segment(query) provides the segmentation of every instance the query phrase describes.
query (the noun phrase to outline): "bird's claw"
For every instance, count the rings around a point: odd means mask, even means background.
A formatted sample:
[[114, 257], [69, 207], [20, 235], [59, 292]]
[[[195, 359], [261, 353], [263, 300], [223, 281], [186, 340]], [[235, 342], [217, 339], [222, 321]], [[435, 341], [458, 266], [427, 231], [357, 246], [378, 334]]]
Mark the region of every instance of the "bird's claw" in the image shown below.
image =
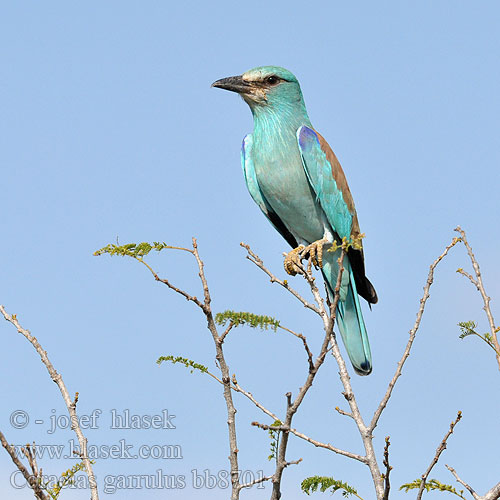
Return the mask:
[[302, 244], [297, 247], [286, 254], [284, 262], [284, 266], [285, 270], [289, 275], [294, 276], [301, 271], [302, 252], [305, 248]]
[[324, 238], [312, 243], [306, 247], [302, 245], [290, 251], [285, 257], [284, 266], [285, 270], [288, 274], [293, 276], [302, 270], [302, 260], [307, 257], [310, 263], [316, 267], [321, 269], [323, 266], [323, 249], [324, 245], [329, 243], [328, 239]]
[[325, 238], [314, 242], [306, 247], [303, 252], [304, 256], [309, 253], [309, 261], [317, 268], [323, 268], [323, 248], [324, 244], [328, 242]]

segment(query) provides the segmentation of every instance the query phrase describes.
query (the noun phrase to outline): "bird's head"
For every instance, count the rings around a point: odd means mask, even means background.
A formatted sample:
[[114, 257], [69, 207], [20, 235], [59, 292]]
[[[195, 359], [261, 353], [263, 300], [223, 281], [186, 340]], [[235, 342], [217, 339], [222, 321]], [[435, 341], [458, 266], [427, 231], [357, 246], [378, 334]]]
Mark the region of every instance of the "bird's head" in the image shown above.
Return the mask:
[[288, 108], [296, 106], [303, 108], [304, 104], [302, 94], [299, 83], [295, 76], [289, 71], [283, 68], [275, 66], [263, 66], [249, 70], [241, 75], [221, 79], [216, 81], [211, 86], [220, 88], [238, 93], [247, 103], [253, 111], [269, 109], [277, 112], [281, 108]]

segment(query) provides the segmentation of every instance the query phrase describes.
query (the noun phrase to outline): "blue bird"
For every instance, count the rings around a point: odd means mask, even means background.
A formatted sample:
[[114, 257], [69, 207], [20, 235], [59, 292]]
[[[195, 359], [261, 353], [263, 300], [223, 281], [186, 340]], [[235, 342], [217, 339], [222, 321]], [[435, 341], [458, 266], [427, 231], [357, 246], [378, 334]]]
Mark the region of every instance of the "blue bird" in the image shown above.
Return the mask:
[[[285, 260], [285, 270], [292, 275], [297, 274], [297, 264], [307, 255], [321, 268], [331, 298], [337, 281], [340, 250], [323, 254], [323, 248], [331, 247], [334, 241], [339, 242], [344, 238], [360, 241], [360, 229], [353, 199], [343, 171], [335, 155], [325, 140], [313, 127], [309, 119], [298, 80], [292, 73], [281, 67], [266, 66], [254, 68], [241, 75], [217, 80], [212, 86], [238, 93], [250, 107], [254, 120], [253, 132], [244, 138], [242, 148], [242, 165], [247, 186], [253, 199], [270, 222], [292, 247]], [[359, 248], [349, 247], [345, 258], [336, 316], [342, 338], [353, 367], [359, 375], [369, 375], [372, 370], [371, 352], [358, 294], [370, 304], [377, 303], [377, 293], [365, 274], [363, 249], [360, 244]]]

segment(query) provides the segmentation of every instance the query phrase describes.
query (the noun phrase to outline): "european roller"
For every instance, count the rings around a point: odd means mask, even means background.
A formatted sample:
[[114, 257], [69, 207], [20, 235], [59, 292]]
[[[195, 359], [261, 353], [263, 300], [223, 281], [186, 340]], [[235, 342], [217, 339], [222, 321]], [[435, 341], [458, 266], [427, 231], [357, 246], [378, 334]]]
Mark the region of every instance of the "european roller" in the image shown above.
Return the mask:
[[[310, 122], [298, 80], [291, 72], [281, 67], [266, 66], [254, 68], [239, 76], [224, 78], [213, 83], [213, 86], [238, 93], [250, 107], [254, 121], [253, 133], [244, 138], [242, 148], [242, 165], [245, 179], [250, 195], [274, 227], [294, 249], [285, 257], [285, 270], [292, 275], [297, 274], [297, 264], [308, 255], [321, 268], [331, 299], [337, 282], [339, 249], [334, 252], [323, 252], [323, 248], [331, 248], [334, 241], [341, 242], [343, 238], [360, 241], [360, 229], [353, 199], [343, 171], [334, 153], [323, 137], [315, 130]], [[349, 247], [346, 253], [336, 314], [336, 318], [343, 341], [355, 371], [361, 375], [368, 375], [373, 368], [369, 343], [358, 294], [370, 304], [377, 303], [377, 295], [365, 272], [363, 249], [360, 243], [359, 247]]]

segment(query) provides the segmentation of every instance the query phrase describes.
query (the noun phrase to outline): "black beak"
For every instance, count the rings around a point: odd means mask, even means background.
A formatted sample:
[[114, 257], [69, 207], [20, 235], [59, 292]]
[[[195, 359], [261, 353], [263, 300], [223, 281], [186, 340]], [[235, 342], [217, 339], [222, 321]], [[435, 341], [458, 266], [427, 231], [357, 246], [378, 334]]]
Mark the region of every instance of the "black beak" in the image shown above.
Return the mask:
[[225, 78], [215, 81], [211, 86], [223, 89], [242, 94], [250, 93], [253, 87], [241, 77], [243, 76], [235, 76], [231, 77]]

